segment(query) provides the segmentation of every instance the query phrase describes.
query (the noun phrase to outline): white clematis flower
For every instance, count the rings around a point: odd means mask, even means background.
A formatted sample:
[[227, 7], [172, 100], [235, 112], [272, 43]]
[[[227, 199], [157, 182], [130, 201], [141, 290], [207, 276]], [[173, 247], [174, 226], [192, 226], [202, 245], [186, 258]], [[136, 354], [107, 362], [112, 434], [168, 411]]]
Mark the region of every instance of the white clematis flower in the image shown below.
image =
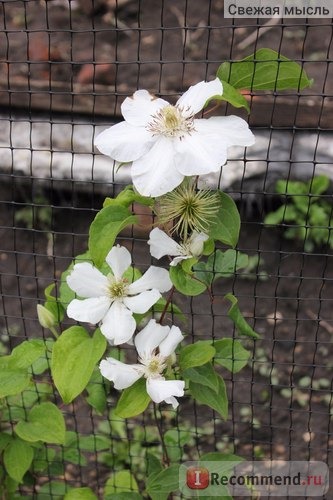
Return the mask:
[[190, 237], [184, 243], [178, 243], [175, 241], [164, 232], [158, 228], [154, 228], [150, 233], [150, 237], [148, 243], [150, 246], [150, 254], [157, 259], [167, 255], [176, 257], [170, 262], [170, 266], [175, 266], [183, 260], [194, 257], [198, 257], [203, 253], [204, 242], [208, 240], [208, 235], [204, 233], [199, 233], [194, 230]]
[[161, 293], [169, 290], [172, 285], [167, 270], [153, 266], [149, 267], [142, 277], [130, 284], [123, 276], [131, 264], [131, 254], [126, 248], [118, 245], [112, 248], [105, 259], [112, 272], [106, 276], [90, 263], [86, 262], [76, 264], [67, 278], [68, 285], [78, 296], [84, 298], [83, 300], [75, 299], [70, 302], [67, 309], [67, 315], [78, 321], [96, 324], [100, 322], [100, 329], [109, 342], [116, 345], [128, 342], [132, 337], [136, 327], [136, 323], [132, 313], [145, 313], [160, 299]]
[[200, 175], [218, 171], [227, 159], [227, 149], [231, 146], [250, 146], [256, 141], [246, 122], [237, 116], [213, 117], [206, 119], [195, 119], [194, 115], [202, 110], [207, 100], [223, 94], [222, 82], [217, 78], [209, 82], [203, 81], [189, 88], [180, 98], [174, 106], [163, 99], [155, 97], [145, 90], [137, 90], [132, 97], [126, 98], [122, 104], [121, 109], [125, 121], [108, 128], [96, 137], [95, 146], [104, 154], [119, 162], [132, 162], [131, 172], [133, 183], [138, 192], [145, 196], [157, 197], [171, 191], [181, 183], [185, 176]]
[[127, 388], [134, 384], [140, 377], [146, 377], [146, 389], [148, 394], [155, 403], [164, 402], [171, 404], [175, 409], [179, 404], [176, 398], [184, 395], [184, 390], [185, 382], [180, 380], [166, 380], [162, 374], [166, 367], [168, 362], [168, 358], [173, 354], [178, 344], [183, 340], [183, 336], [179, 328], [174, 326], [162, 326], [154, 320], [150, 320], [146, 327], [135, 336], [134, 343], [138, 353], [140, 363], [136, 364], [128, 365], [113, 358], [108, 358], [100, 362], [100, 370], [103, 376], [114, 383], [114, 387], [119, 390]]

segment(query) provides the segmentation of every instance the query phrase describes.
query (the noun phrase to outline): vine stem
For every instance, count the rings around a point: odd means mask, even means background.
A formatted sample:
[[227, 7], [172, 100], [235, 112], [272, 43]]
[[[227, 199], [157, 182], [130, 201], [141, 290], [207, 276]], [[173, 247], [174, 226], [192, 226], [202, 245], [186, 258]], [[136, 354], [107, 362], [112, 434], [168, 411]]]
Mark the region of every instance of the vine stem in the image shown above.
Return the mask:
[[155, 422], [157, 427], [161, 442], [163, 453], [163, 462], [168, 468], [170, 465], [170, 457], [169, 459], [167, 448], [165, 443], [163, 434], [159, 418], [157, 414], [157, 407], [156, 403], [153, 404], [154, 412], [154, 416]]
[[175, 286], [172, 286], [172, 287], [169, 294], [166, 302], [161, 315], [159, 322], [159, 324], [162, 324], [163, 321], [169, 305], [170, 304], [175, 290]]

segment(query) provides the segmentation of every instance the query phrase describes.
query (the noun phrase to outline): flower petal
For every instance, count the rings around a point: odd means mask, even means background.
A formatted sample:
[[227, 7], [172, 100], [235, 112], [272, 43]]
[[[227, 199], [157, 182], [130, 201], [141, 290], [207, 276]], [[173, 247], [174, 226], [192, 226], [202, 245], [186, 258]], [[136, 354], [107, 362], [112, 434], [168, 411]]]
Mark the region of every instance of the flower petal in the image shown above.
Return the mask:
[[207, 100], [215, 96], [221, 96], [223, 93], [223, 87], [221, 82], [217, 77], [215, 80], [208, 82], [202, 81], [191, 87], [183, 94], [177, 102], [177, 106], [183, 109], [183, 114], [188, 117], [192, 116], [201, 111], [205, 104]]
[[162, 257], [167, 255], [174, 256], [178, 256], [182, 254], [182, 250], [179, 244], [176, 242], [163, 231], [158, 228], [154, 228], [150, 233], [148, 244], [150, 247], [150, 252], [152, 256], [158, 259]]
[[106, 262], [110, 267], [116, 280], [120, 280], [125, 271], [130, 267], [131, 263], [131, 255], [127, 248], [118, 245], [113, 247], [110, 251], [106, 257]]
[[108, 311], [110, 307], [111, 301], [108, 297], [104, 296], [98, 297], [89, 298], [82, 300], [75, 299], [71, 301], [67, 308], [67, 313], [68, 317], [74, 319], [78, 321], [91, 323], [96, 324], [104, 318]]
[[131, 168], [131, 173], [134, 186], [141, 195], [156, 197], [171, 191], [181, 183], [184, 177], [177, 169], [174, 160], [174, 140], [159, 136], [152, 148], [149, 151], [149, 152], [134, 161]]
[[127, 308], [131, 310], [134, 314], [135, 313], [141, 314], [146, 312], [158, 301], [161, 296], [160, 292], [155, 289], [150, 290], [142, 292], [139, 294], [131, 297], [129, 296], [123, 298], [123, 301]]
[[179, 406], [179, 403], [175, 397], [171, 396], [172, 397], [166, 398], [164, 400], [167, 404], [171, 404], [174, 410], [175, 409]]
[[203, 251], [204, 243], [206, 241], [210, 238], [209, 237], [208, 235], [204, 233], [198, 233], [197, 231], [193, 231], [193, 232], [188, 241], [190, 251], [192, 256], [197, 257], [201, 255]]
[[96, 268], [90, 262], [83, 262], [74, 265], [73, 269], [66, 279], [68, 285], [78, 296], [86, 298], [93, 297], [98, 297], [106, 294], [105, 293], [107, 282], [107, 278]]
[[144, 273], [142, 277], [132, 283], [128, 287], [128, 295], [134, 295], [150, 289], [156, 289], [161, 292], [169, 291], [172, 286], [172, 283], [169, 276], [169, 272], [165, 269], [154, 266], [150, 266], [146, 272]]
[[223, 117], [213, 117], [206, 119], [195, 120], [195, 127], [198, 132], [206, 134], [209, 133], [219, 135], [220, 141], [217, 145], [219, 148], [220, 143], [224, 143], [227, 147], [234, 146], [252, 146], [255, 142], [255, 137], [249, 128], [248, 123], [243, 119], [233, 115]]
[[142, 375], [141, 366], [139, 365], [128, 365], [117, 360], [113, 358], [107, 358], [106, 360], [102, 360], [99, 366], [102, 376], [108, 380], [113, 382], [115, 388], [119, 390], [124, 389], [129, 387], [137, 381]]
[[127, 342], [133, 335], [136, 327], [136, 323], [132, 315], [132, 313], [120, 300], [114, 301], [109, 310], [103, 319], [103, 321], [100, 327], [102, 333], [111, 344], [118, 345]]
[[147, 379], [146, 386], [147, 392], [151, 398], [155, 403], [159, 403], [165, 400], [169, 400], [170, 397], [177, 396], [184, 396], [184, 390], [185, 382], [178, 380], [164, 380], [162, 377], [157, 379]]
[[151, 119], [152, 115], [156, 114], [161, 108], [169, 104], [168, 102], [151, 94], [146, 90], [138, 90], [132, 96], [125, 99], [121, 106], [121, 111], [124, 118], [128, 123], [134, 126], [146, 126]]
[[134, 341], [135, 346], [138, 352], [139, 357], [143, 359], [149, 359], [152, 355], [154, 351], [167, 336], [169, 332], [170, 328], [169, 326], [163, 326], [157, 323], [155, 319], [153, 319], [148, 322], [148, 324], [135, 336]]
[[179, 328], [175, 326], [172, 326], [166, 338], [160, 343], [159, 347], [159, 351], [162, 356], [166, 358], [172, 354], [175, 350], [178, 345], [184, 338]]
[[[198, 131], [198, 129], [190, 135], [185, 136], [182, 140], [175, 143], [176, 152], [175, 157], [176, 165], [179, 172], [185, 176], [199, 175], [219, 171], [220, 167], [227, 161], [227, 147], [220, 134], [216, 133], [209, 128], [200, 127], [202, 130]], [[197, 122], [206, 122], [209, 120], [194, 120]]]
[[146, 154], [157, 139], [143, 127], [136, 127], [124, 121], [123, 121], [101, 132], [95, 139], [94, 144], [100, 152], [119, 162], [124, 163], [130, 162], [135, 160]]
[[170, 266], [175, 267], [173, 266], [179, 265], [177, 264], [183, 260], [186, 260], [192, 257], [191, 255], [186, 256], [186, 255], [182, 256], [178, 256], [173, 259], [170, 263]]

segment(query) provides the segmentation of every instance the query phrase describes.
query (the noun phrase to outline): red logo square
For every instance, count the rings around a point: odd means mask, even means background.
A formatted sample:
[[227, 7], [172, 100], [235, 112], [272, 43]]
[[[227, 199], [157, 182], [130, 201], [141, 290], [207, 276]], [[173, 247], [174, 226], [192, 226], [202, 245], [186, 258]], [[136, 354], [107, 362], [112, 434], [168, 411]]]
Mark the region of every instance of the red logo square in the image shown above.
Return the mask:
[[200, 489], [206, 489], [209, 485], [209, 472], [207, 468], [203, 467], [193, 467], [188, 467], [186, 474], [186, 483], [189, 488], [194, 490], [195, 489], [199, 490]]

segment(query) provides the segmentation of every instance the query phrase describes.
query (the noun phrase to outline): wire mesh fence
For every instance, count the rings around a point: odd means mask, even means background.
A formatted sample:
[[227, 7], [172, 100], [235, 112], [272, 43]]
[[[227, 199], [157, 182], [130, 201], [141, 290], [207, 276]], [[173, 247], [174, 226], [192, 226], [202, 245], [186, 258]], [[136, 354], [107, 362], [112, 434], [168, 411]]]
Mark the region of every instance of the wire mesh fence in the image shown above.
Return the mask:
[[[128, 183], [127, 176], [94, 150], [94, 135], [121, 119], [120, 103], [140, 87], [172, 101], [189, 86], [201, 80], [212, 78], [221, 62], [238, 60], [266, 46], [300, 63], [314, 81], [312, 87], [301, 92], [249, 92], [246, 97], [252, 109], [248, 121], [257, 138], [256, 145], [244, 152], [236, 149], [218, 177], [207, 177], [206, 184], [223, 189], [234, 197], [242, 214], [242, 229], [238, 250], [249, 253], [251, 265], [224, 283], [214, 285], [212, 303], [209, 296], [187, 299], [176, 298], [186, 317], [183, 328], [192, 339], [217, 339], [233, 332], [222, 297], [232, 287], [245, 313], [261, 335], [248, 366], [238, 374], [226, 375], [230, 403], [229, 418], [225, 423], [215, 412], [189, 401], [183, 406], [181, 418], [174, 410], [159, 409], [162, 427], [172, 426], [177, 432], [176, 445], [186, 432], [185, 458], [197, 452], [219, 451], [234, 452], [248, 459], [322, 460], [330, 464], [332, 447], [332, 336], [333, 332], [332, 199], [333, 162], [332, 129], [333, 104], [332, 19], [224, 19], [222, 0], [193, 1], [115, 0], [0, 1], [0, 112], [1, 292], [0, 349], [5, 355], [23, 339], [47, 335], [37, 321], [36, 306], [43, 298], [44, 288], [52, 282], [59, 288], [61, 275], [75, 256], [86, 251], [89, 224], [106, 196], [112, 196]], [[62, 498], [66, 487], [89, 485], [101, 498], [111, 471], [136, 467], [139, 482], [145, 477], [141, 450], [156, 447], [157, 431], [150, 415], [123, 422], [111, 414], [116, 396], [108, 387], [110, 419], [101, 418], [82, 397], [63, 407], [68, 430], [79, 433], [65, 449], [57, 449], [54, 461], [50, 450], [39, 459], [45, 464], [31, 473], [30, 486], [21, 486], [21, 495], [37, 498]], [[141, 213], [141, 228], [122, 233], [120, 241], [133, 251], [135, 265], [143, 270], [151, 261], [145, 248], [153, 218], [150, 212]], [[26, 413], [32, 400], [40, 400], [53, 389], [48, 380], [41, 379], [25, 399], [8, 401], [2, 411], [14, 423]], [[285, 203], [292, 204], [291, 193], [308, 204], [302, 219], [287, 219]], [[318, 175], [327, 177], [329, 186], [318, 195], [310, 191]], [[284, 208], [280, 222], [265, 224], [265, 216]], [[277, 181], [289, 183], [297, 192], [277, 193]], [[326, 213], [326, 218], [313, 223], [313, 205]], [[225, 104], [223, 112], [247, 116]], [[305, 191], [301, 192], [291, 182], [303, 183]], [[321, 235], [311, 232], [314, 225]]]

